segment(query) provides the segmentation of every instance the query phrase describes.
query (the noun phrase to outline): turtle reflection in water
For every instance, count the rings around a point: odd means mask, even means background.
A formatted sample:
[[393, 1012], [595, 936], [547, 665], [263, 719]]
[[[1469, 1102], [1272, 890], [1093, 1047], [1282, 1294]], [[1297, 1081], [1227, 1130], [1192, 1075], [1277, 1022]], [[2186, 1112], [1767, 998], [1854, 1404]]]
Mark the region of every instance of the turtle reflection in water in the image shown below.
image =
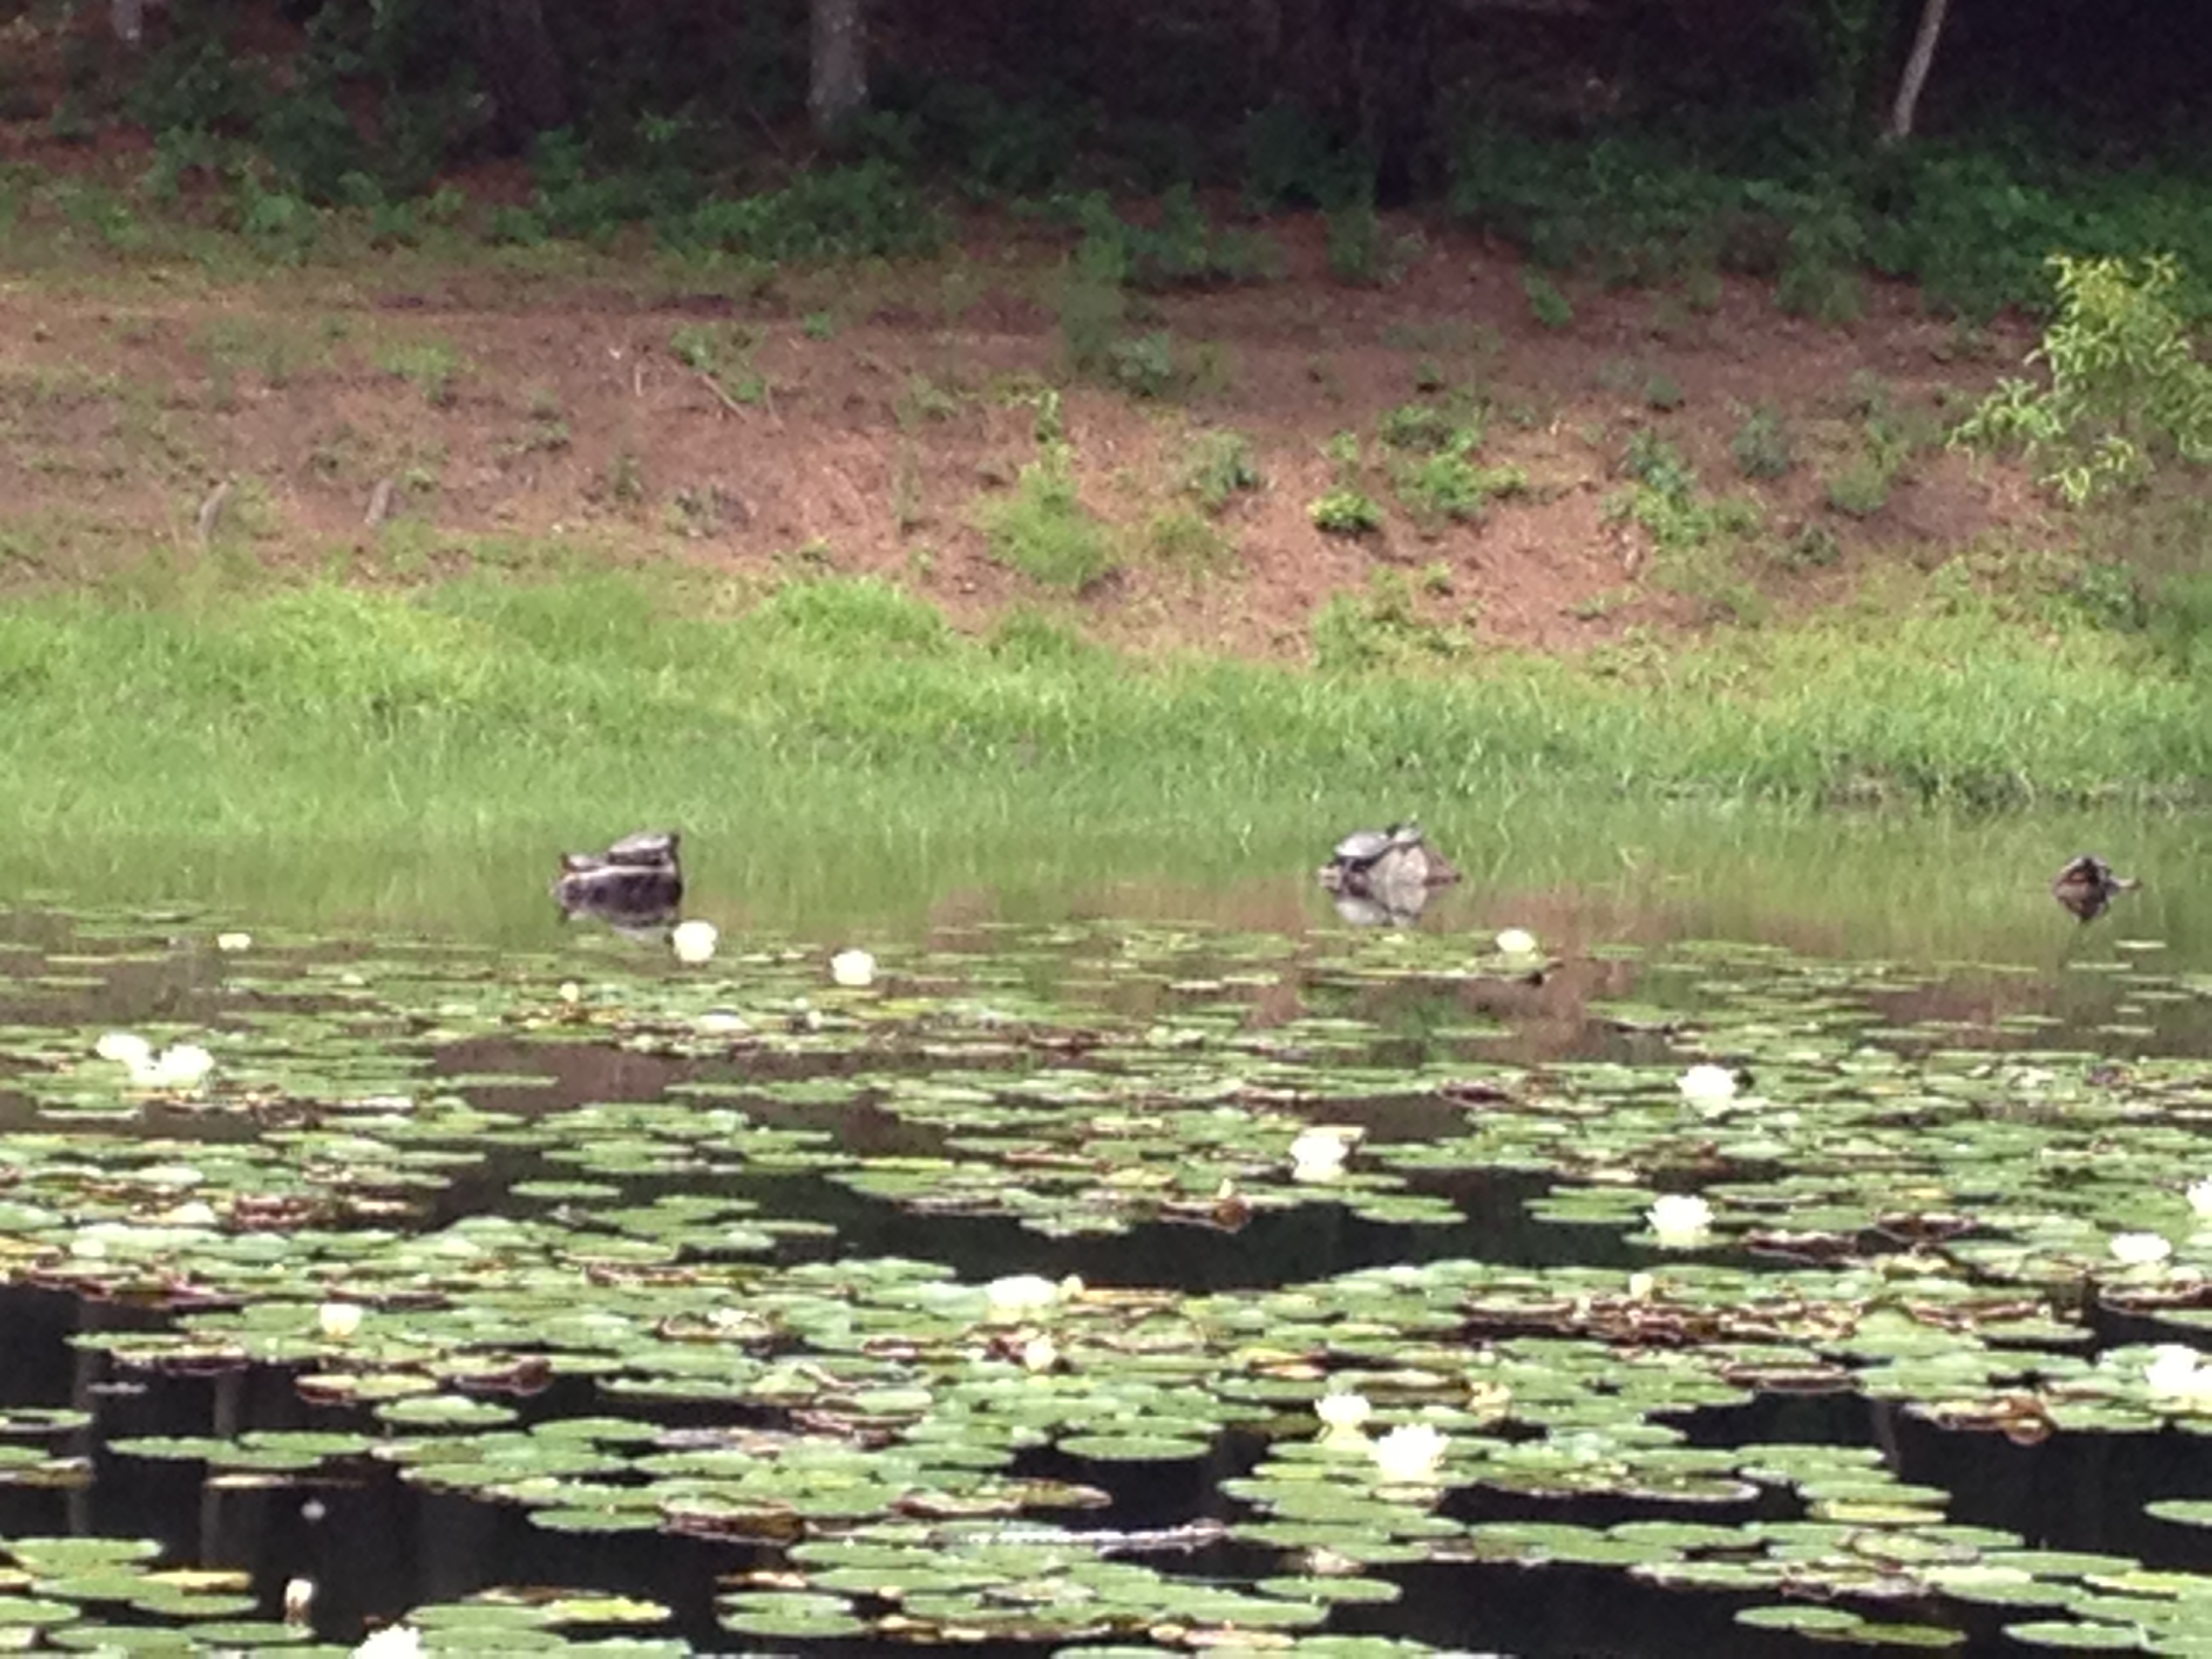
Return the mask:
[[1440, 854], [1427, 845], [1419, 824], [1408, 820], [1381, 830], [1357, 830], [1339, 842], [1329, 861], [1316, 874], [1321, 885], [1331, 893], [1340, 917], [1356, 925], [1402, 924], [1419, 919], [1434, 888], [1459, 881], [1461, 873]]
[[2114, 875], [2110, 864], [2095, 855], [2081, 854], [2066, 865], [2051, 881], [2051, 892], [2059, 903], [2085, 924], [2102, 915], [2117, 894], [2140, 887], [2138, 879]]
[[564, 854], [551, 892], [566, 919], [586, 915], [623, 929], [658, 927], [674, 921], [684, 891], [678, 858], [679, 836], [674, 831], [637, 832], [617, 841], [601, 854]]

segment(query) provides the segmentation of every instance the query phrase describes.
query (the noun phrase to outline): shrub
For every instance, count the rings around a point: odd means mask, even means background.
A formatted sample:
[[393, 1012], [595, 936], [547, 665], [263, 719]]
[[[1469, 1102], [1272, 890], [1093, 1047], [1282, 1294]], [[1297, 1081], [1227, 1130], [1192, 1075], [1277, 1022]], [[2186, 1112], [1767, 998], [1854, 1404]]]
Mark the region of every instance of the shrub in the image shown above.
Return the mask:
[[2041, 471], [2039, 480], [2076, 507], [2114, 490], [2138, 487], [2149, 477], [2161, 453], [2196, 465], [2212, 461], [2212, 368], [2197, 359], [2186, 325], [2168, 298], [2182, 277], [2172, 258], [2152, 257], [2137, 270], [2124, 258], [2078, 259], [2057, 254], [2051, 259], [2060, 298], [2059, 314], [2028, 360], [2047, 364], [2051, 384], [2042, 392], [2023, 379], [2008, 379], [1956, 430], [1954, 441], [1993, 447], [2018, 441]]
[[1327, 534], [1352, 537], [1364, 535], [1380, 529], [1382, 520], [1380, 507], [1362, 490], [1342, 486], [1330, 491], [1309, 504], [1308, 515], [1317, 529]]
[[1014, 494], [986, 507], [981, 521], [992, 556], [1043, 586], [1079, 594], [1113, 573], [1115, 562], [1103, 526], [1082, 504], [1070, 471], [1065, 446], [1052, 444], [1039, 460], [1023, 468]]
[[1730, 449], [1739, 471], [1745, 478], [1764, 480], [1784, 477], [1796, 465], [1792, 439], [1781, 415], [1771, 405], [1763, 404], [1750, 410], [1731, 441]]
[[1175, 476], [1175, 488], [1194, 499], [1206, 514], [1218, 514], [1237, 493], [1259, 490], [1265, 483], [1249, 441], [1242, 434], [1227, 428], [1211, 428], [1194, 434], [1188, 441]]

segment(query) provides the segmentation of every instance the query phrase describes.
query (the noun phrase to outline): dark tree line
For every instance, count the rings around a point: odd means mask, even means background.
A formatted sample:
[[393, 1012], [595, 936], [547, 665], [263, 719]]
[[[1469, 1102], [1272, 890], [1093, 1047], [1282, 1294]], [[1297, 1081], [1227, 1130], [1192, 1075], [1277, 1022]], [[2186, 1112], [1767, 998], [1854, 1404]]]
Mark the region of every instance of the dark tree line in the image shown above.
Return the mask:
[[[1384, 196], [1419, 192], [1435, 180], [1452, 132], [1471, 119], [1590, 131], [1614, 121], [1662, 123], [1785, 112], [1813, 141], [1850, 144], [1906, 141], [1926, 125], [1987, 111], [2031, 122], [2063, 119], [2134, 140], [2202, 128], [2212, 104], [2212, 33], [2182, 0], [282, 0], [285, 14], [315, 33], [372, 33], [418, 75], [466, 64], [483, 103], [475, 140], [515, 150], [546, 131], [685, 107], [767, 125], [806, 124], [826, 143], [933, 82], [975, 83], [1009, 100], [1079, 100], [1131, 118], [1218, 132], [1261, 107], [1284, 106], [1366, 166]], [[115, 34], [133, 43], [251, 11], [247, 0], [105, 0]]]

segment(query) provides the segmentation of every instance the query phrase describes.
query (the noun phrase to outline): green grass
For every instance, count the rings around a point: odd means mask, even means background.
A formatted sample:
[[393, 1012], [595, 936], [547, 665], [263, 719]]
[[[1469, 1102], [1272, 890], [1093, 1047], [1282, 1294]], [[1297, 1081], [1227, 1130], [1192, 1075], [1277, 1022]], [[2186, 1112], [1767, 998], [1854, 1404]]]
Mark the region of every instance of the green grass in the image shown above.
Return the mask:
[[45, 844], [133, 833], [343, 841], [602, 830], [665, 819], [781, 842], [829, 823], [888, 823], [926, 834], [1042, 813], [1158, 829], [1243, 818], [1263, 803], [1419, 797], [1437, 809], [1548, 787], [1816, 803], [1840, 797], [1979, 807], [2199, 797], [2212, 770], [2212, 699], [2136, 635], [2013, 627], [1981, 609], [1747, 635], [1647, 664], [1613, 657], [1588, 665], [1497, 653], [1436, 670], [1317, 678], [1285, 667], [1207, 660], [1131, 661], [1106, 650], [1005, 654], [954, 634], [933, 610], [875, 581], [799, 581], [750, 611], [714, 617], [698, 593], [603, 574], [526, 585], [477, 578], [399, 593], [321, 586], [165, 607], [103, 597], [33, 599], [0, 614], [0, 801], [7, 836]]

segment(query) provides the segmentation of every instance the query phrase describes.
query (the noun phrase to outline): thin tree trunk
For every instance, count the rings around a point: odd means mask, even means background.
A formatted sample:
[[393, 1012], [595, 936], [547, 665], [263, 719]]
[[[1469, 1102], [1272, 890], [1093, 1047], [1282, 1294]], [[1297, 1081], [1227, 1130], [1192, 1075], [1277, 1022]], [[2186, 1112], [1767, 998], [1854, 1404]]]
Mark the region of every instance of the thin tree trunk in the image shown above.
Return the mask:
[[1948, 9], [1949, 0], [1925, 0], [1915, 39], [1901, 76], [1897, 94], [1883, 136], [1885, 143], [1899, 143], [1911, 136], [1917, 104], [1924, 88]]
[[867, 100], [864, 0], [811, 0], [811, 52], [808, 112], [815, 137], [822, 141], [833, 137], [848, 119], [866, 109]]
[[142, 45], [143, 33], [143, 0], [112, 0], [111, 15], [112, 31], [116, 38], [126, 46], [135, 48]]

